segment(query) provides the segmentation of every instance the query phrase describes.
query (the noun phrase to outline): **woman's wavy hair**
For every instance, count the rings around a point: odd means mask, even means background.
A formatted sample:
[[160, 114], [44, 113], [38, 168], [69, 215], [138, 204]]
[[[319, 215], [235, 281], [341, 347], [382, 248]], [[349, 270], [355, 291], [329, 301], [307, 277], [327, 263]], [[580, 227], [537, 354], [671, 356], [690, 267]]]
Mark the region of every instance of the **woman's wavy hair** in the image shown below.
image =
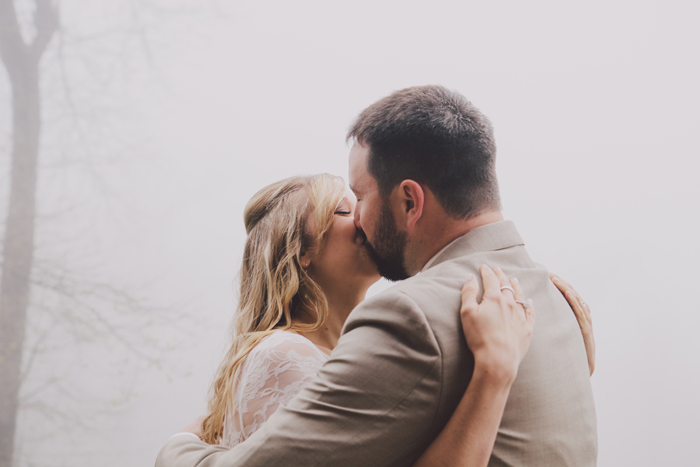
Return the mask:
[[[244, 217], [247, 234], [240, 276], [240, 297], [233, 323], [232, 343], [218, 370], [210, 391], [207, 416], [202, 425], [202, 440], [214, 445], [222, 441], [224, 421], [227, 413], [231, 413], [233, 397], [236, 389], [236, 375], [250, 352], [262, 339], [279, 329], [306, 332], [319, 329], [324, 325], [328, 312], [328, 305], [324, 293], [300, 265], [300, 257], [310, 248], [321, 249], [324, 235], [332, 224], [335, 210], [345, 193], [345, 184], [342, 178], [328, 174], [296, 176], [271, 184], [256, 193], [245, 208]], [[309, 313], [316, 322], [308, 322]], [[306, 320], [299, 320], [301, 312]]]

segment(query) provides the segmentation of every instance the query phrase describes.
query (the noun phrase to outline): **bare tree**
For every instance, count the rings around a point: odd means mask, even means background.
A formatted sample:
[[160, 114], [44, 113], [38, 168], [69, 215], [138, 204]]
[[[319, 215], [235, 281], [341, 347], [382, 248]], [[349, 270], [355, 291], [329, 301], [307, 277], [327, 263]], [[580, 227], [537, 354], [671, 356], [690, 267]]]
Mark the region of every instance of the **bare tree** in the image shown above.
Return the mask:
[[[53, 389], [68, 399], [73, 397], [60, 377], [50, 376], [28, 387], [28, 376], [42, 355], [54, 353], [47, 337], [61, 326], [71, 342], [86, 342], [107, 336], [124, 350], [152, 367], [161, 367], [160, 356], [172, 343], [152, 342], [144, 331], [148, 326], [165, 322], [176, 323], [187, 316], [181, 312], [175, 318], [149, 305], [126, 289], [98, 278], [81, 275], [60, 261], [37, 257], [38, 185], [40, 141], [44, 135], [42, 120], [46, 121], [46, 96], [42, 96], [41, 77], [46, 71], [46, 50], [55, 51], [58, 59], [50, 64], [62, 83], [61, 89], [80, 142], [88, 155], [84, 162], [93, 179], [99, 178], [88, 160], [96, 151], [80, 127], [86, 121], [93, 121], [95, 116], [77, 108], [74, 92], [79, 87], [72, 85], [65, 69], [66, 30], [62, 30], [58, 4], [50, 0], [34, 0], [30, 16], [18, 11], [16, 0], [0, 0], [0, 56], [8, 76], [11, 91], [12, 135], [7, 212], [2, 248], [0, 276], [0, 467], [10, 467], [17, 462], [16, 446], [19, 409], [34, 410], [49, 419], [63, 419], [74, 425], [82, 423], [70, 409], [48, 403], [40, 397]], [[74, 43], [93, 45], [106, 36], [114, 44], [113, 36], [120, 34], [138, 43], [147, 60], [152, 59], [139, 13], [152, 9], [161, 19], [167, 11], [144, 0], [127, 0], [126, 4], [131, 22], [126, 31], [106, 31], [75, 39]], [[122, 44], [106, 52], [116, 61], [125, 60]], [[26, 22], [33, 34], [26, 34]], [[42, 324], [39, 316], [48, 321]]]
[[57, 8], [48, 0], [37, 0], [34, 18], [37, 33], [31, 43], [26, 43], [22, 37], [13, 0], [0, 0], [0, 54], [10, 81], [12, 94], [12, 147], [8, 213], [4, 235], [2, 273], [0, 288], [0, 382], [0, 467], [12, 467], [19, 397], [21, 365], [30, 292], [30, 278], [34, 255], [34, 248], [38, 155], [41, 130], [41, 98], [39, 82], [39, 65], [48, 45], [58, 30], [59, 20]]

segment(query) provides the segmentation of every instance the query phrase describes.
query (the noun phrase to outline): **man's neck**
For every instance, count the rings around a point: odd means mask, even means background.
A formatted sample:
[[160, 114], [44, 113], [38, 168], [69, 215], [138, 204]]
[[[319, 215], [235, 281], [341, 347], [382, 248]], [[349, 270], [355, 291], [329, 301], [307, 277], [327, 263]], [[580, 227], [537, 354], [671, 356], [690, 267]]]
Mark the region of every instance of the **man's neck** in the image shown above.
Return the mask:
[[[423, 238], [414, 243], [418, 248], [414, 248], [414, 257], [413, 266], [411, 270], [414, 274], [422, 270], [425, 265], [429, 261], [445, 247], [458, 238], [479, 227], [504, 220], [502, 213], [499, 211], [487, 211], [469, 219], [463, 220], [446, 217], [430, 224], [435, 228], [428, 229], [423, 236]], [[431, 241], [424, 241], [429, 238]]]

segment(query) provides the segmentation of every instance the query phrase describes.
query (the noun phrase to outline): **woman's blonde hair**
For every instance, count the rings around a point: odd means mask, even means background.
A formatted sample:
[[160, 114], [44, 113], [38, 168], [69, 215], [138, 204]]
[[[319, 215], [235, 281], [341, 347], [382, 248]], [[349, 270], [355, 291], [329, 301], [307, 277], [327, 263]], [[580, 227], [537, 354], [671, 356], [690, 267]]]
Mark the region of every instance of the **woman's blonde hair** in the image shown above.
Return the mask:
[[[323, 292], [300, 265], [300, 257], [310, 248], [321, 249], [324, 235], [332, 224], [335, 210], [345, 193], [345, 185], [342, 178], [327, 174], [309, 176], [296, 176], [271, 184], [256, 193], [245, 208], [244, 217], [247, 234], [240, 276], [240, 297], [233, 323], [233, 334], [231, 346], [219, 367], [211, 388], [208, 409], [209, 413], [202, 425], [202, 439], [211, 444], [218, 444], [223, 436], [223, 427], [226, 414], [231, 412], [237, 372], [250, 352], [262, 339], [278, 329], [294, 331], [313, 331], [321, 328], [327, 318], [328, 306]], [[311, 313], [316, 322], [300, 321], [300, 313]]]

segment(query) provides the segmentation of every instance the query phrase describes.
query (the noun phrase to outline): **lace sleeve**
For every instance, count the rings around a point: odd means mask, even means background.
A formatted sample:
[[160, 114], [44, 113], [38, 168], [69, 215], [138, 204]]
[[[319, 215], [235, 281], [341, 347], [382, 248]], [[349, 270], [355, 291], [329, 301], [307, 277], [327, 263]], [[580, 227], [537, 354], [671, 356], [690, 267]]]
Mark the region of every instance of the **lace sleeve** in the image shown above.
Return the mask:
[[315, 377], [317, 371], [328, 357], [304, 337], [289, 332], [279, 331], [264, 339], [249, 355], [239, 373], [233, 403], [233, 413], [226, 417], [223, 445], [231, 447], [243, 441], [259, 428], [280, 405], [285, 405], [309, 382]]

